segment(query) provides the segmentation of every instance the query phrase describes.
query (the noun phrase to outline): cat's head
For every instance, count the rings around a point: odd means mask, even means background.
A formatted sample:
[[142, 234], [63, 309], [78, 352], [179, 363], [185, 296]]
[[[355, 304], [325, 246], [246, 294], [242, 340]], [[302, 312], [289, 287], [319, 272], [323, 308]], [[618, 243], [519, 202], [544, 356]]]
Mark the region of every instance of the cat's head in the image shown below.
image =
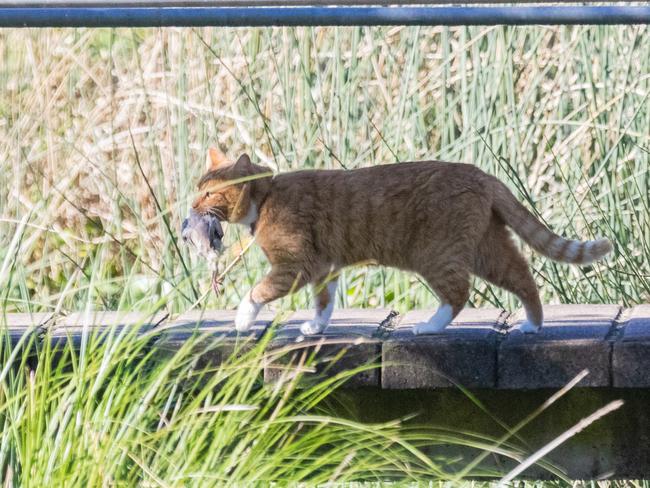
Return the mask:
[[210, 214], [222, 221], [250, 224], [247, 220], [251, 218], [251, 213], [255, 209], [251, 198], [252, 182], [260, 175], [269, 171], [267, 168], [252, 163], [248, 155], [243, 154], [234, 163], [218, 150], [210, 147], [206, 173], [202, 177], [198, 184], [198, 195], [192, 205], [192, 209], [199, 214], [205, 215]]

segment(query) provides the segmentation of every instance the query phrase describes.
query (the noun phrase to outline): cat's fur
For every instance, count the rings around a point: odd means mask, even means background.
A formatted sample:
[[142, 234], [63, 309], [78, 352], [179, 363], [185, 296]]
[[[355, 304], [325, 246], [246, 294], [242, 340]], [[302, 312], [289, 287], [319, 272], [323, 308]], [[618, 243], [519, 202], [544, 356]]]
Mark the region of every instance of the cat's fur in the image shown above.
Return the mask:
[[243, 155], [234, 164], [215, 149], [211, 149], [208, 170], [199, 183], [199, 196], [192, 206], [198, 213], [211, 213], [224, 220], [250, 226], [272, 269], [246, 296], [238, 308], [236, 326], [239, 331], [248, 330], [262, 306], [308, 284], [315, 286], [316, 317], [302, 326], [303, 334], [321, 333], [330, 320], [337, 283], [332, 277], [341, 267], [369, 262], [415, 272], [423, 277], [440, 299], [441, 305], [431, 320], [415, 327], [415, 333], [434, 333], [443, 330], [461, 310], [468, 299], [471, 275], [476, 275], [515, 294], [523, 303], [527, 316], [523, 331], [536, 332], [544, 322], [537, 288], [526, 261], [511, 238], [509, 227], [534, 249], [553, 260], [584, 265], [605, 256], [613, 248], [607, 239], [582, 242], [563, 238], [553, 233], [519, 202], [502, 182], [471, 165], [441, 162], [411, 162], [345, 171], [341, 170], [324, 171], [306, 170], [272, 176], [267, 168], [252, 163], [247, 155]]

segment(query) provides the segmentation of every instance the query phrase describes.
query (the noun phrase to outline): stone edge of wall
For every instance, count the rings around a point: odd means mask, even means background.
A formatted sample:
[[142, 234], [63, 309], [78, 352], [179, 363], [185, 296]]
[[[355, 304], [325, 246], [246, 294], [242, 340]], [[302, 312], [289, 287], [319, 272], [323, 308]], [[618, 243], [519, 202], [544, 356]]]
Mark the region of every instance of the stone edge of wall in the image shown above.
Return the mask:
[[650, 304], [626, 308], [616, 305], [550, 305], [545, 307], [545, 326], [539, 334], [524, 334], [519, 330], [525, 314], [520, 310], [510, 313], [496, 308], [465, 309], [444, 333], [430, 336], [414, 336], [411, 328], [432, 314], [432, 310], [415, 310], [402, 315], [384, 309], [339, 309], [334, 312], [331, 324], [322, 335], [304, 338], [300, 333], [299, 325], [310, 317], [310, 311], [297, 311], [280, 319], [271, 312], [262, 313], [254, 327], [245, 335], [237, 334], [233, 325], [234, 311], [194, 311], [171, 318], [164, 313], [85, 312], [59, 316], [49, 313], [0, 315], [0, 329], [4, 327], [14, 348], [48, 340], [58, 347], [70, 340], [77, 347], [85, 334], [100, 336], [116, 331], [123, 333], [131, 326], [151, 338], [151, 347], [173, 352], [194, 334], [201, 334], [202, 340], [215, 343], [204, 355], [203, 361], [216, 365], [243, 343], [250, 345], [266, 334], [274, 334], [267, 345], [270, 350], [290, 350], [265, 364], [265, 381], [276, 381], [288, 373], [304, 351], [313, 352], [320, 360], [316, 369], [320, 374], [331, 375], [346, 369], [359, 368], [347, 386], [379, 387], [386, 389], [432, 389], [454, 387], [521, 390], [562, 387], [585, 368], [590, 371], [578, 387], [650, 388]]

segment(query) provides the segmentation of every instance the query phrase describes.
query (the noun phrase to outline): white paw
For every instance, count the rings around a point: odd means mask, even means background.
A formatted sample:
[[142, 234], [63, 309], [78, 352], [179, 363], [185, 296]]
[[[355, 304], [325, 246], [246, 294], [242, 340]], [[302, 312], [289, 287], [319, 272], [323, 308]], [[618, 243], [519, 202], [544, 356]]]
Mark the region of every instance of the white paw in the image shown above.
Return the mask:
[[423, 322], [416, 324], [413, 328], [413, 333], [416, 335], [437, 334], [442, 332], [446, 329], [446, 324], [438, 324], [427, 322]]
[[241, 314], [239, 310], [235, 319], [235, 327], [238, 332], [247, 332], [251, 328], [254, 323], [254, 319], [248, 314], [242, 312]]
[[522, 333], [527, 334], [534, 334], [539, 332], [541, 328], [541, 326], [536, 325], [531, 322], [527, 321], [526, 321], [521, 324], [520, 329]]
[[235, 322], [235, 327], [238, 332], [245, 332], [249, 330], [253, 324], [261, 306], [253, 302], [248, 296], [242, 300], [242, 301], [238, 307]]
[[300, 326], [300, 330], [303, 335], [313, 335], [321, 333], [325, 328], [326, 324], [312, 320], [310, 320], [305, 322]]
[[453, 317], [451, 305], [443, 303], [432, 317], [426, 322], [418, 323], [413, 328], [414, 335], [435, 334], [443, 332], [448, 325], [452, 322]]

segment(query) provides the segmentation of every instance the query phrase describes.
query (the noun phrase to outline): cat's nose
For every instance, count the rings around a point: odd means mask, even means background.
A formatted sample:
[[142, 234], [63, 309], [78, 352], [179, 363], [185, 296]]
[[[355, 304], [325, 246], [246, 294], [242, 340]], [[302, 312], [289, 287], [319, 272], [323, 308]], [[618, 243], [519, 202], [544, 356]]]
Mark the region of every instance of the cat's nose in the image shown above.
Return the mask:
[[200, 199], [196, 199], [191, 205], [191, 213], [192, 211], [197, 212], [198, 210], [198, 208], [200, 203]]

